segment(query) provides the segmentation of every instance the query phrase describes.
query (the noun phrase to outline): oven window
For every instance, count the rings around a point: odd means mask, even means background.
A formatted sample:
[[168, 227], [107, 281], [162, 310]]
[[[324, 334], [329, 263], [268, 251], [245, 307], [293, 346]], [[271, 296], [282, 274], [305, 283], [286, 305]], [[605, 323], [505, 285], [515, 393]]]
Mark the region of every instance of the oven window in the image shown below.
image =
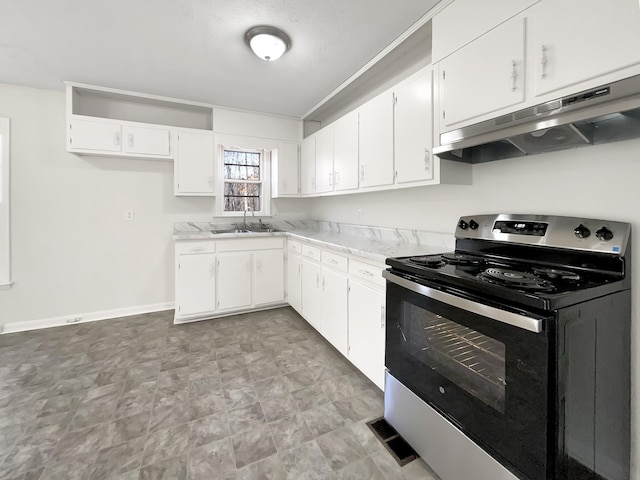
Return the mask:
[[505, 405], [505, 345], [498, 341], [446, 318], [423, 309], [409, 302], [403, 302], [402, 328], [403, 344], [408, 354], [431, 369], [439, 373], [499, 412], [504, 413]]

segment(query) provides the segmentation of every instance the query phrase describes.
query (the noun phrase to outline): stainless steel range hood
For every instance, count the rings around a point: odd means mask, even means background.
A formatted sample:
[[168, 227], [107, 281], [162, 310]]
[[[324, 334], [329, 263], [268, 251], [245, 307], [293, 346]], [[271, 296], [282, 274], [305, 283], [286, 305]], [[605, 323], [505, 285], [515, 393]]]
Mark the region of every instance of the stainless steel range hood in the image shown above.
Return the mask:
[[439, 135], [441, 146], [433, 148], [433, 153], [444, 159], [473, 163], [477, 163], [540, 153], [587, 145], [601, 144], [640, 137], [640, 75], [521, 110], [490, 120]]

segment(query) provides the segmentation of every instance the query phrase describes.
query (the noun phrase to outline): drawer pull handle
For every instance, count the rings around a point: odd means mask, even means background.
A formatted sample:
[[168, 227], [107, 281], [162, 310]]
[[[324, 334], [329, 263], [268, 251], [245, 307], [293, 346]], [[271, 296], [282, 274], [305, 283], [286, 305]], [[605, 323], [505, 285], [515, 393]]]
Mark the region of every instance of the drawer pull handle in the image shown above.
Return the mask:
[[373, 277], [375, 275], [369, 271], [360, 269], [359, 272], [364, 275], [367, 276]]
[[338, 262], [334, 259], [330, 259], [330, 263], [334, 264], [338, 264]]

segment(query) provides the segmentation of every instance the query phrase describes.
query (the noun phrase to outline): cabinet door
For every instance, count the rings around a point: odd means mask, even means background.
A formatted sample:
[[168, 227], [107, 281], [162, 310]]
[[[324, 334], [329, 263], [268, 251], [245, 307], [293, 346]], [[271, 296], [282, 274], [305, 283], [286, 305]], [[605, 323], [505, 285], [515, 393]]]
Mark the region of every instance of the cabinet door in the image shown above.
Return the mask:
[[393, 93], [386, 92], [365, 103], [359, 110], [359, 146], [360, 176], [360, 187], [372, 187], [392, 184], [394, 179], [393, 156]]
[[255, 273], [254, 280], [254, 306], [280, 302], [284, 302], [284, 254], [283, 250], [266, 250], [262, 251], [256, 251], [254, 254]]
[[77, 120], [70, 122], [69, 131], [69, 143], [68, 148], [72, 151], [76, 149], [89, 150], [108, 152], [117, 152], [121, 151], [121, 125], [112, 123], [100, 122]]
[[302, 314], [302, 291], [301, 284], [302, 280], [301, 276], [302, 272], [301, 271], [302, 263], [299, 255], [292, 255], [290, 254], [287, 260], [287, 296], [288, 302], [298, 313]]
[[402, 84], [395, 92], [394, 123], [394, 139], [396, 178], [396, 183], [428, 180], [433, 178], [432, 160], [431, 155], [433, 130], [432, 121], [432, 69], [428, 68], [406, 83]]
[[348, 358], [372, 381], [380, 388], [384, 390], [384, 381], [385, 331], [385, 297], [384, 292], [373, 289], [357, 282], [351, 281], [349, 288], [349, 316], [348, 333], [349, 341]]
[[315, 134], [303, 139], [301, 149], [301, 176], [300, 180], [301, 184], [301, 194], [308, 194], [315, 193], [315, 168], [316, 158], [316, 137]]
[[316, 330], [321, 331], [322, 321], [321, 311], [320, 268], [319, 264], [303, 259], [302, 262], [302, 315]]
[[477, 117], [505, 108], [517, 105], [524, 102], [525, 19], [520, 17], [501, 25], [440, 62], [439, 84], [440, 100], [440, 131], [445, 132], [474, 122]]
[[334, 271], [326, 268], [322, 268], [321, 282], [322, 298], [322, 323], [320, 331], [323, 336], [339, 351], [346, 356], [347, 352], [348, 316], [348, 285], [346, 275]]
[[176, 195], [213, 195], [214, 191], [214, 141], [213, 134], [206, 133], [177, 132], [177, 148], [174, 168], [176, 187]]
[[286, 196], [296, 196], [300, 193], [299, 184], [300, 161], [299, 156], [299, 143], [279, 141], [277, 148], [272, 154], [272, 173], [273, 177], [272, 182], [273, 187], [272, 194], [274, 198]]
[[332, 124], [316, 132], [316, 176], [315, 193], [321, 193], [329, 192], [333, 190], [334, 142], [334, 126]]
[[[536, 19], [534, 48], [536, 52], [536, 65], [535, 94], [542, 95], [566, 87], [595, 79], [600, 76], [640, 63], [640, 6], [638, 0], [609, 0], [604, 3], [597, 0], [557, 0], [540, 2], [534, 9]], [[592, 86], [599, 86], [597, 80]]]
[[217, 301], [218, 310], [224, 310], [237, 309], [251, 306], [252, 300], [252, 254], [243, 252], [241, 253], [235, 253], [219, 254], [217, 259], [218, 283], [218, 303]]
[[358, 133], [358, 111], [355, 110], [342, 117], [334, 123], [334, 169], [333, 186], [335, 191], [358, 189], [358, 164], [359, 156]]
[[123, 150], [127, 153], [149, 155], [170, 156], [170, 131], [165, 128], [145, 127], [130, 125], [125, 125], [124, 130], [124, 146]]
[[183, 254], [178, 256], [178, 267], [176, 273], [176, 292], [175, 307], [177, 317], [183, 317], [214, 312], [216, 306], [215, 299], [215, 253], [203, 253], [201, 254]]

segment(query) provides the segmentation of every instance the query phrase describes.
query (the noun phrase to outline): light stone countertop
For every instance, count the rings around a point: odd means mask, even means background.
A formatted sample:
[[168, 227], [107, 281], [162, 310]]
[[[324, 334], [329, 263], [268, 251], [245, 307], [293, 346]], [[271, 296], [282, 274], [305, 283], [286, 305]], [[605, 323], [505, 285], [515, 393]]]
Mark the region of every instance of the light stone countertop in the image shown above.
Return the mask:
[[449, 252], [455, 249], [455, 240], [453, 235], [445, 233], [353, 225], [311, 220], [291, 220], [287, 221], [269, 221], [268, 224], [283, 232], [259, 232], [214, 234], [211, 230], [230, 228], [230, 225], [202, 222], [184, 222], [175, 224], [173, 239], [177, 241], [199, 239], [248, 238], [264, 236], [287, 236], [293, 239], [307, 242], [319, 247], [330, 248], [337, 251], [370, 259], [382, 264], [389, 257], [411, 256]]

